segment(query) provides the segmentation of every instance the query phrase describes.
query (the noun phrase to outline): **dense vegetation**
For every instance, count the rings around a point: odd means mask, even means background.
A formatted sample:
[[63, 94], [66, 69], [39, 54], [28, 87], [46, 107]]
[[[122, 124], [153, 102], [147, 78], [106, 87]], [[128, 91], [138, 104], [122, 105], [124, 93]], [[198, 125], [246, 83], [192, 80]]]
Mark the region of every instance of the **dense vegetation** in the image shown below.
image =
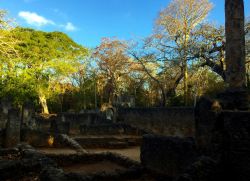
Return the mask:
[[[142, 40], [124, 41], [114, 38], [104, 38], [99, 46], [94, 49], [89, 49], [76, 43], [63, 32], [43, 32], [32, 29], [13, 26], [13, 22], [8, 19], [6, 11], [0, 10], [0, 75], [0, 98], [12, 101], [18, 107], [31, 102], [39, 111], [44, 113], [99, 108], [104, 104], [131, 106], [131, 101], [136, 106], [144, 107], [157, 106], [173, 106], [194, 105], [199, 97], [203, 95], [213, 95], [225, 87], [225, 42], [224, 27], [219, 27], [206, 21], [206, 17], [212, 8], [212, 4], [207, 0], [172, 0], [170, 4], [158, 14], [152, 35]], [[248, 20], [246, 24], [247, 76], [247, 84], [250, 89], [250, 29]]]

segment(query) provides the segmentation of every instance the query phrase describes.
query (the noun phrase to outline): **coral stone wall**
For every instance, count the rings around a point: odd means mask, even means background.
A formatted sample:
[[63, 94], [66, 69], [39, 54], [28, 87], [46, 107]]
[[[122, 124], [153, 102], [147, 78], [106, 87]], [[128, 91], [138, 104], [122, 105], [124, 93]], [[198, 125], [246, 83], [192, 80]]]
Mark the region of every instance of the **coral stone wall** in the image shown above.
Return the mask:
[[145, 130], [151, 132], [162, 135], [169, 136], [190, 137], [194, 136], [195, 129], [194, 108], [132, 108], [130, 109], [119, 109], [117, 113], [117, 121], [131, 125]]
[[141, 162], [143, 166], [155, 173], [166, 175], [172, 178], [176, 177], [182, 173], [195, 159], [197, 155], [196, 154], [196, 149], [195, 144], [193, 139], [189, 138], [167, 137], [163, 136], [149, 135], [144, 135], [141, 150]]
[[236, 181], [237, 180], [247, 181], [250, 177], [250, 111], [224, 111], [222, 112], [222, 116], [224, 119], [224, 124], [222, 132], [224, 132], [224, 140], [223, 147], [225, 150], [224, 152], [226, 164], [230, 165], [232, 170], [236, 173], [237, 177]]

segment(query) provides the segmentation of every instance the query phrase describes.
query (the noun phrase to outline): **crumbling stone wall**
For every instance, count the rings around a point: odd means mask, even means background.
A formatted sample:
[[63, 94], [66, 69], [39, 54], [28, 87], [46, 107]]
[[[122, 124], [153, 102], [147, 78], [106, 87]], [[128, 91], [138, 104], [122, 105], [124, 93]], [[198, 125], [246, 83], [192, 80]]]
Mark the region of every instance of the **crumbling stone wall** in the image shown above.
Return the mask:
[[198, 149], [200, 153], [208, 156], [220, 163], [223, 172], [224, 172], [223, 176], [225, 180], [249, 180], [250, 176], [250, 166], [249, 162], [250, 158], [250, 111], [226, 110], [213, 110], [212, 101], [207, 99], [202, 99], [198, 105], [195, 116], [196, 118], [196, 132], [195, 136]]
[[12, 109], [13, 110], [9, 110], [8, 116], [8, 120], [6, 125], [5, 138], [5, 147], [13, 147], [20, 143], [20, 139], [21, 123], [20, 119], [19, 112], [18, 110]]
[[120, 122], [132, 125], [145, 130], [151, 132], [162, 135], [168, 136], [172, 136], [187, 137], [194, 136], [195, 129], [194, 112], [194, 108], [133, 108], [129, 109], [119, 109], [117, 115], [117, 121]]
[[80, 125], [88, 125], [95, 124], [99, 122], [101, 122], [101, 115], [96, 113], [82, 113], [78, 114], [72, 113], [64, 113], [59, 115], [58, 116], [59, 122], [64, 123], [69, 123], [69, 134], [80, 134]]
[[144, 131], [126, 124], [120, 123], [113, 123], [111, 124], [104, 124], [86, 125], [82, 125], [80, 126], [80, 130], [81, 134], [86, 135], [142, 135], [146, 133]]
[[222, 144], [224, 149], [223, 154], [224, 160], [223, 160], [226, 165], [230, 165], [230, 170], [232, 170], [235, 174], [236, 180], [246, 181], [249, 180], [250, 176], [250, 112], [248, 111], [224, 111], [223, 113], [222, 111], [223, 123], [223, 131], [222, 129], [224, 139]]

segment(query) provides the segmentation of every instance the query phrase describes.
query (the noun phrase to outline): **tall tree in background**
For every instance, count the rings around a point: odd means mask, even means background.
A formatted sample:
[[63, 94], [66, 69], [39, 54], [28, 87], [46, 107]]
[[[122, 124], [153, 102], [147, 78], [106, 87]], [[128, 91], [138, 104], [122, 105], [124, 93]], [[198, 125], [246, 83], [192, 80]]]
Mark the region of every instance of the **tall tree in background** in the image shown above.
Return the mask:
[[[146, 39], [141, 53], [134, 53], [135, 51], [132, 54], [135, 59], [140, 60], [141, 63], [145, 62], [158, 62], [156, 63], [162, 67], [158, 71], [158, 75], [162, 75], [160, 79], [153, 76], [149, 74], [152, 79], [156, 81], [160, 88], [162, 93], [162, 99], [166, 100], [175, 94], [175, 90], [181, 81], [183, 80], [184, 86], [184, 101], [187, 106], [188, 102], [189, 93], [188, 88], [188, 67], [190, 67], [189, 58], [191, 52], [190, 49], [191, 46], [194, 42], [194, 38], [193, 40], [194, 33], [198, 27], [206, 17], [213, 5], [207, 0], [172, 0], [168, 6], [164, 10], [160, 12], [159, 16], [156, 21], [155, 30], [154, 34], [150, 37]], [[146, 71], [147, 66], [144, 66]]]
[[6, 61], [6, 57], [11, 58], [15, 57], [17, 56], [17, 52], [14, 47], [17, 42], [17, 40], [10, 35], [10, 30], [14, 29], [12, 25], [13, 21], [7, 18], [7, 12], [3, 10], [0, 10], [0, 35], [1, 33], [0, 40], [0, 61]]
[[124, 77], [128, 74], [129, 70], [129, 58], [126, 54], [126, 50], [127, 46], [126, 43], [116, 39], [112, 39], [104, 38], [102, 41], [101, 45], [97, 47], [93, 55], [97, 60], [97, 65], [100, 70], [104, 85], [104, 102], [112, 104], [114, 103], [114, 99], [119, 93], [119, 89], [122, 88], [120, 82], [121, 83]]
[[176, 51], [179, 55], [180, 60], [181, 64], [181, 68], [184, 76], [184, 92], [185, 102], [187, 105], [188, 91], [188, 62], [187, 58], [188, 54], [188, 48], [191, 34], [194, 29], [207, 15], [211, 8], [211, 4], [206, 0], [183, 0], [185, 1], [177, 0], [173, 0], [166, 9], [161, 12], [157, 22], [158, 27], [168, 36], [168, 39], [172, 40], [176, 46]]
[[188, 48], [191, 35], [196, 26], [204, 20], [211, 9], [213, 5], [207, 0], [173, 0], [168, 6], [168, 7], [161, 12], [157, 20], [157, 24], [167, 35], [169, 39], [172, 39], [177, 47], [178, 51], [181, 61], [184, 78], [184, 92], [185, 102], [187, 105], [188, 93], [188, 58], [187, 60], [188, 52]]

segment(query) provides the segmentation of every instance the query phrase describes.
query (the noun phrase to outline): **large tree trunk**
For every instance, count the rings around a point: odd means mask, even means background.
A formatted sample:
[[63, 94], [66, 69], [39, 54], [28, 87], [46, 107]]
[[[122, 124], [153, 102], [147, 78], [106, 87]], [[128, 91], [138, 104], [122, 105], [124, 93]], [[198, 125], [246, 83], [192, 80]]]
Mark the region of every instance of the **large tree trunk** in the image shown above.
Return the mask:
[[236, 89], [240, 88], [244, 88], [246, 85], [246, 79], [245, 56], [245, 42], [244, 19], [244, 4], [243, 0], [225, 0], [226, 27], [226, 78], [230, 88]]
[[42, 107], [42, 113], [47, 114], [49, 114], [48, 106], [47, 105], [47, 101], [45, 95], [41, 94], [39, 94], [39, 100]]

